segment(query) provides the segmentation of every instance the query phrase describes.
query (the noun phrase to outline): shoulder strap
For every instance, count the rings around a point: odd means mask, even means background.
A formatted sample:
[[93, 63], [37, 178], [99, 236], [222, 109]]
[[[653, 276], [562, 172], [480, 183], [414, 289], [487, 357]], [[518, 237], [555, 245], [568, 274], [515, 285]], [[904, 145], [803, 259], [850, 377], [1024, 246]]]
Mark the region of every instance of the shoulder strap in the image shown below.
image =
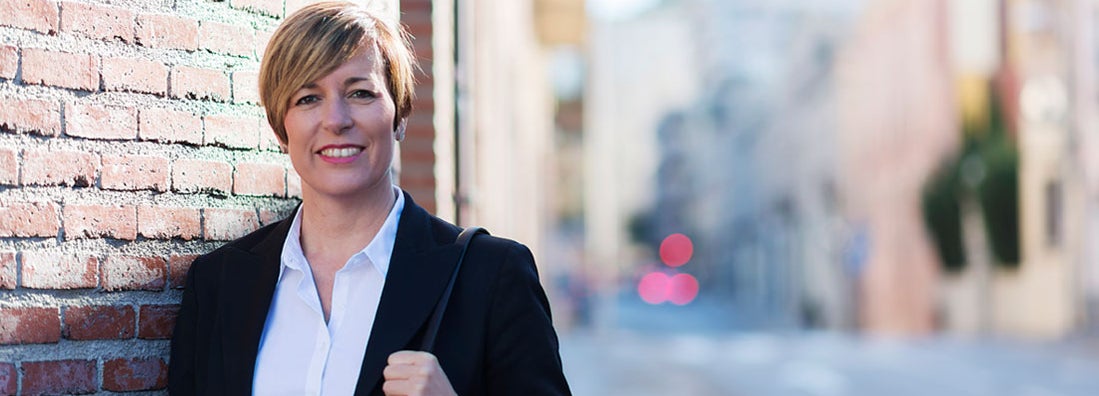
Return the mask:
[[489, 234], [486, 230], [480, 227], [473, 226], [463, 230], [456, 239], [455, 244], [460, 245], [460, 250], [458, 259], [448, 284], [439, 301], [436, 306], [428, 324], [420, 349], [422, 351], [429, 352], [433, 351], [436, 336], [455, 284], [456, 280], [467, 250], [474, 236], [478, 234]]

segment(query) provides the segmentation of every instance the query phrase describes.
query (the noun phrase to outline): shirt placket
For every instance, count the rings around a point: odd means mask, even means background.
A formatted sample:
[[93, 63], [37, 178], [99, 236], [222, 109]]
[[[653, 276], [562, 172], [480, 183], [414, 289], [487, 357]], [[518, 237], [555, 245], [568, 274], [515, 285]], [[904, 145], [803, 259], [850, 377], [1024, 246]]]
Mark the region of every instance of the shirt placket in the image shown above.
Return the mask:
[[307, 377], [306, 389], [308, 389], [310, 395], [320, 395], [322, 387], [324, 370], [331, 350], [331, 341], [327, 331], [322, 329], [318, 329], [314, 344], [312, 358], [309, 365]]

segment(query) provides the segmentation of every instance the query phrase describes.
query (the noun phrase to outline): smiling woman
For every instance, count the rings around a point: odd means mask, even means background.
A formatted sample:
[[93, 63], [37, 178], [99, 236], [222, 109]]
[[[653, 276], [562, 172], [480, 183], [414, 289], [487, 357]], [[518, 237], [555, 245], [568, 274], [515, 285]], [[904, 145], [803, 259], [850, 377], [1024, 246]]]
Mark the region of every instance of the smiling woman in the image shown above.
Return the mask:
[[[540, 285], [530, 250], [514, 241], [488, 236], [477, 238], [464, 254], [466, 263], [451, 282], [461, 252], [455, 241], [461, 229], [427, 213], [394, 184], [390, 170], [396, 143], [402, 139], [412, 100], [412, 57], [402, 33], [359, 6], [341, 1], [313, 4], [290, 16], [272, 37], [260, 70], [260, 94], [271, 126], [302, 180], [302, 202], [293, 216], [259, 230], [195, 260], [190, 269], [171, 346], [170, 389], [173, 394], [255, 394], [414, 395], [495, 394], [552, 395], [568, 394], [546, 296]], [[455, 283], [437, 334], [424, 331], [449, 282]], [[433, 336], [435, 348], [426, 352], [410, 350]]]

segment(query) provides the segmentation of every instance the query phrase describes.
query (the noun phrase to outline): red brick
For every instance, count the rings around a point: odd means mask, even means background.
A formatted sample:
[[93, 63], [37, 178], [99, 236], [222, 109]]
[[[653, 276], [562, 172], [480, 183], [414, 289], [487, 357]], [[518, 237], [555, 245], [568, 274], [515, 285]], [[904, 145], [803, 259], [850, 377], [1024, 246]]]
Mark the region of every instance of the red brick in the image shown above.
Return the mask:
[[159, 291], [165, 288], [167, 273], [167, 262], [164, 258], [156, 257], [112, 256], [106, 260], [101, 271], [102, 288], [107, 291], [137, 290]]
[[138, 337], [142, 339], [167, 339], [171, 337], [174, 325], [179, 309], [179, 305], [144, 305], [140, 307], [140, 313]]
[[98, 259], [88, 256], [79, 256], [68, 254], [28, 251], [22, 253], [22, 286], [27, 288], [44, 289], [70, 289], [93, 288], [97, 286]]
[[28, 149], [23, 151], [23, 167], [21, 175], [21, 185], [64, 185], [82, 187], [94, 185], [99, 162], [99, 158], [94, 154], [77, 151], [53, 151], [37, 149]]
[[57, 343], [60, 339], [61, 330], [59, 308], [37, 307], [18, 307], [14, 308], [0, 308], [0, 345], [17, 344], [28, 344]]
[[18, 50], [16, 47], [0, 45], [0, 78], [7, 79], [14, 79], [18, 68]]
[[70, 2], [62, 2], [61, 31], [79, 33], [95, 39], [110, 40], [118, 39], [124, 42], [133, 42], [134, 16], [128, 9], [93, 4]]
[[56, 237], [60, 228], [59, 206], [52, 202], [14, 202], [12, 203], [0, 203], [0, 237]]
[[142, 140], [152, 140], [162, 142], [182, 142], [197, 145], [202, 144], [202, 123], [201, 118], [190, 112], [151, 108], [139, 110], [139, 135]]
[[6, 0], [0, 2], [0, 26], [5, 26], [33, 30], [43, 33], [52, 33], [57, 31], [59, 23], [59, 10], [56, 2], [49, 0]]
[[0, 363], [0, 394], [7, 395], [15, 395], [18, 387], [18, 373], [14, 364], [12, 363]]
[[237, 195], [280, 196], [285, 196], [285, 168], [281, 165], [273, 164], [251, 163], [239, 163], [236, 168], [236, 172], [234, 176], [234, 182], [233, 193]]
[[174, 161], [172, 172], [172, 190], [178, 192], [197, 192], [212, 191], [227, 194], [230, 190], [232, 183], [232, 166], [226, 162], [182, 159]]
[[102, 106], [89, 104], [85, 105], [76, 104], [71, 102], [66, 104], [66, 126], [65, 133], [70, 136], [92, 139], [113, 140], [128, 140], [137, 138], [137, 112], [135, 108], [129, 107]]
[[258, 73], [254, 71], [242, 71], [233, 73], [232, 77], [233, 103], [246, 103], [259, 104], [260, 102], [258, 91]]
[[228, 115], [208, 115], [203, 118], [205, 130], [204, 145], [217, 145], [232, 148], [254, 149], [259, 145], [258, 122], [256, 118], [239, 117]]
[[229, 79], [222, 71], [182, 66], [173, 68], [171, 75], [171, 96], [175, 98], [200, 99], [223, 102], [230, 98], [230, 88]]
[[154, 190], [162, 192], [167, 191], [170, 185], [170, 163], [167, 158], [158, 156], [117, 155], [103, 155], [102, 160], [102, 167], [100, 181], [100, 188], [111, 190]]
[[198, 48], [198, 21], [193, 19], [179, 17], [170, 15], [143, 14], [136, 17], [135, 41], [140, 45], [151, 48], [176, 49], [192, 51]]
[[269, 209], [259, 209], [259, 220], [261, 226], [265, 226], [279, 221], [283, 219], [285, 215], [277, 211]]
[[63, 360], [61, 361], [23, 362], [22, 393], [28, 395], [51, 394], [85, 394], [95, 392], [97, 387], [97, 370], [95, 361], [75, 360]]
[[17, 287], [17, 266], [15, 254], [14, 252], [6, 251], [4, 252], [0, 252], [0, 289], [7, 289], [12, 290]]
[[292, 169], [288, 169], [287, 176], [287, 196], [295, 198], [302, 198], [302, 193], [301, 180], [299, 175]]
[[102, 71], [103, 85], [106, 90], [125, 91], [163, 95], [167, 94], [168, 72], [168, 67], [158, 62], [139, 59], [123, 58], [103, 58]]
[[57, 102], [29, 99], [0, 99], [0, 130], [8, 130], [20, 132], [35, 132], [48, 136], [57, 136], [61, 130], [61, 118], [60, 107]]
[[199, 28], [199, 40], [200, 48], [216, 53], [223, 54], [246, 57], [251, 56], [253, 52], [253, 40], [254, 32], [251, 27], [241, 26], [209, 21], [201, 21]]
[[192, 263], [199, 255], [172, 255], [169, 259], [169, 283], [171, 288], [177, 289], [181, 289], [184, 287], [187, 273]]
[[70, 203], [63, 208], [63, 221], [66, 240], [89, 238], [111, 238], [127, 240], [132, 240], [136, 239], [137, 226], [136, 209], [132, 206], [75, 205]]
[[201, 231], [200, 210], [193, 208], [161, 207], [157, 206], [139, 206], [137, 212], [139, 233], [146, 238], [159, 239], [181, 238], [185, 240], [191, 240], [199, 236]]
[[264, 15], [275, 17], [281, 17], [283, 12], [283, 0], [231, 0], [230, 4], [232, 8], [252, 11]]
[[19, 163], [18, 156], [18, 152], [10, 149], [0, 148], [0, 185], [14, 185], [18, 184], [18, 169]]
[[130, 339], [134, 337], [136, 321], [136, 314], [132, 306], [77, 306], [66, 308], [64, 312], [64, 322], [63, 335], [66, 339], [75, 340], [99, 340]]
[[242, 236], [258, 228], [258, 218], [256, 212], [251, 209], [236, 209], [208, 208], [204, 210], [204, 235], [207, 240], [232, 240]]
[[99, 86], [98, 58], [88, 54], [78, 54], [59, 52], [33, 48], [23, 48], [22, 81], [28, 84], [45, 85], [87, 91], [97, 91]]
[[167, 385], [167, 365], [163, 358], [155, 357], [146, 357], [142, 358], [126, 358], [114, 359], [104, 362], [103, 385], [104, 390], [120, 392], [164, 389]]

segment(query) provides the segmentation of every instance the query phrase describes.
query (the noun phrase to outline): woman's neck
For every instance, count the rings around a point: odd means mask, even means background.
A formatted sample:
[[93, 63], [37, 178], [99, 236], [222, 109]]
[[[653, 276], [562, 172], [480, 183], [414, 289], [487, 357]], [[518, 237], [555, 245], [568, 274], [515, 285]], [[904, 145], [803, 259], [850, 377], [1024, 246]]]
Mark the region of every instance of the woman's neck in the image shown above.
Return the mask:
[[303, 189], [301, 232], [301, 243], [304, 254], [309, 260], [311, 265], [331, 266], [336, 264], [340, 267], [354, 254], [370, 243], [383, 225], [396, 201], [393, 185], [388, 183], [365, 196], [360, 195], [349, 199], [334, 198]]

